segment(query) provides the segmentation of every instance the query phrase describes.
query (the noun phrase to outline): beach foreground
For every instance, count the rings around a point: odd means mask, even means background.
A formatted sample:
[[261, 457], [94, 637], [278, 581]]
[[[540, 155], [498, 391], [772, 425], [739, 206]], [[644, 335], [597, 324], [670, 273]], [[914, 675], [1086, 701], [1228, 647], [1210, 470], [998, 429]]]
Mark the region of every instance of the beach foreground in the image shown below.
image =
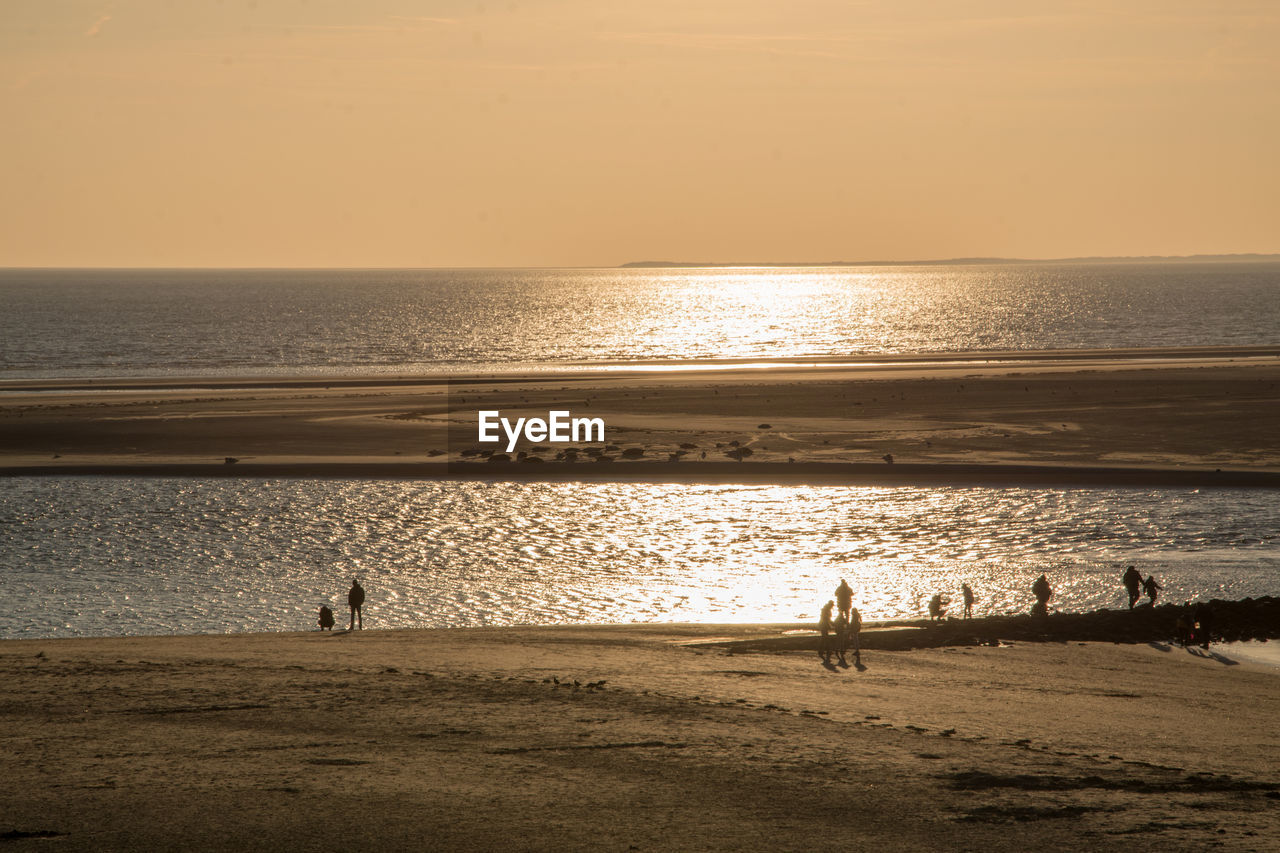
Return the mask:
[[[1280, 675], [1231, 657], [1230, 646], [1188, 650], [1161, 644], [1043, 643], [866, 652], [858, 665], [825, 667], [812, 651], [768, 646], [783, 626], [628, 626], [382, 631], [24, 641], [0, 643], [0, 663], [8, 688], [3, 704], [3, 837], [17, 851], [56, 840], [60, 849], [823, 850], [1275, 850], [1280, 831], [1280, 746], [1273, 727], [1280, 714]], [[743, 654], [742, 640], [763, 650]]]

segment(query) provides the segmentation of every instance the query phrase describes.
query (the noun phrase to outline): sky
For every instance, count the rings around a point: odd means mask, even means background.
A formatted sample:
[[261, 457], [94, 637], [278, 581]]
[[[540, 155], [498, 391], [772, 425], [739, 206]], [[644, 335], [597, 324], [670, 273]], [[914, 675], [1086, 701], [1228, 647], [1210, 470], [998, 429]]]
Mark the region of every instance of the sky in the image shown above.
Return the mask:
[[408, 0], [4, 0], [0, 25], [0, 266], [323, 267], [608, 266], [639, 260], [748, 262], [1280, 252], [1280, 5], [1236, 0], [934, 0], [543, 0], [539, 2]]

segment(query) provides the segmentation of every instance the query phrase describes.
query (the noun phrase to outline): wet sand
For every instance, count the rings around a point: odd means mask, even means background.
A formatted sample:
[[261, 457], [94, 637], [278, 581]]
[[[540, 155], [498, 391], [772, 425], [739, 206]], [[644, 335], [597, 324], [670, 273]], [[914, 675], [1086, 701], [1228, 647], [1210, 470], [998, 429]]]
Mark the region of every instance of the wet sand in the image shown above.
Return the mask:
[[[1199, 349], [1187, 350], [931, 356], [853, 364], [782, 364], [756, 370], [741, 365], [648, 372], [598, 369], [553, 374], [385, 379], [170, 380], [165, 382], [7, 383], [0, 387], [0, 471], [7, 473], [120, 473], [333, 476], [496, 476], [504, 478], [844, 479], [1045, 482], [1076, 469], [1084, 482], [1159, 482], [1153, 471], [1193, 473], [1192, 482], [1214, 484], [1213, 472], [1244, 472], [1242, 484], [1280, 485], [1280, 450], [1273, 419], [1280, 406], [1280, 350]], [[565, 445], [520, 443], [504, 462], [506, 447], [477, 441], [478, 410], [499, 410], [507, 417], [545, 417], [554, 408], [606, 421], [605, 441], [575, 443], [576, 458], [564, 459]]]
[[[825, 667], [812, 651], [770, 648], [782, 627], [657, 625], [22, 641], [0, 642], [4, 767], [0, 836], [16, 850], [186, 849], [593, 850], [1274, 850], [1280, 831], [1279, 673], [1232, 657], [1229, 646], [1190, 651], [1160, 643], [1127, 645], [1069, 642], [864, 652], [860, 665]], [[728, 641], [755, 641], [759, 652], [735, 651]]]

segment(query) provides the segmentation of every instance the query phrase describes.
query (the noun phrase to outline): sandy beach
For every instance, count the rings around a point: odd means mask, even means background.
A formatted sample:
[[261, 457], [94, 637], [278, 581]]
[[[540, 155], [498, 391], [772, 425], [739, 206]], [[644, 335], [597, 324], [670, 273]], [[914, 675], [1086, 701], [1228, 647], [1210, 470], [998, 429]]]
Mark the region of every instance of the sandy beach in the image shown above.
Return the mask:
[[[4, 776], [0, 840], [16, 849], [437, 850], [1276, 850], [1280, 829], [1280, 673], [1224, 646], [1189, 650], [1144, 638], [1125, 644], [1064, 639], [1004, 643], [904, 649], [871, 632], [861, 662], [824, 666], [800, 626], [670, 624], [4, 641], [1, 645]], [[400, 379], [8, 383], [0, 392], [0, 470], [7, 474], [254, 475], [840, 481], [1280, 484], [1274, 414], [1280, 401], [1280, 359], [1275, 352], [1212, 350], [889, 359], [875, 364], [788, 364], [645, 372], [596, 369], [556, 375]], [[576, 462], [524, 443], [509, 462], [489, 462], [474, 433], [480, 408], [533, 416], [558, 407], [606, 419], [606, 441], [579, 445]]]
[[[1188, 650], [1163, 644], [1042, 643], [864, 652], [860, 665], [825, 667], [811, 650], [769, 649], [784, 627], [655, 625], [17, 641], [0, 644], [0, 662], [8, 687], [3, 705], [4, 807], [0, 836], [15, 850], [56, 849], [779, 850], [1275, 850], [1280, 831], [1279, 675], [1264, 666], [1232, 658], [1230, 646]], [[763, 643], [759, 652], [734, 652], [734, 640]]]
[[[102, 472], [257, 475], [579, 477], [665, 477], [703, 479], [721, 476], [922, 479], [964, 478], [963, 466], [978, 466], [977, 479], [1004, 469], [1013, 481], [1046, 481], [1071, 468], [1098, 471], [1088, 481], [1151, 479], [1151, 470], [1180, 471], [1213, 484], [1212, 472], [1245, 472], [1244, 485], [1280, 485], [1280, 446], [1272, 429], [1280, 398], [1280, 354], [1270, 349], [1182, 349], [881, 358], [865, 363], [778, 364], [760, 368], [732, 364], [657, 371], [595, 369], [564, 373], [480, 377], [319, 380], [177, 380], [138, 382], [21, 382], [0, 387], [0, 466], [7, 473]], [[605, 441], [572, 445], [577, 454], [564, 458], [565, 445], [520, 443], [507, 455], [505, 445], [477, 442], [477, 414], [482, 408], [514, 417], [544, 417], [555, 408], [605, 420]]]

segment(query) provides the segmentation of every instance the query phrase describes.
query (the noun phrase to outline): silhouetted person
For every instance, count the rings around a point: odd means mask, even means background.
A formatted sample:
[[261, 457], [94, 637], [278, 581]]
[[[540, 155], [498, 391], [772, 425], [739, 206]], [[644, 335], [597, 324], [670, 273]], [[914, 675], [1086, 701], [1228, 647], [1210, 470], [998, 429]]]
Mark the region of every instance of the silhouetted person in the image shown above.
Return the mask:
[[1192, 628], [1193, 622], [1190, 601], [1184, 603], [1183, 609], [1179, 612], [1175, 625], [1175, 636], [1176, 640], [1181, 646], [1186, 647], [1191, 644], [1192, 636]]
[[818, 627], [820, 632], [819, 656], [826, 662], [830, 662], [831, 641], [830, 636], [833, 628], [832, 613], [834, 602], [829, 600], [822, 608]]
[[326, 605], [322, 605], [319, 610], [319, 616], [318, 623], [322, 631], [327, 630], [332, 630], [335, 623], [333, 611]]
[[1131, 564], [1122, 575], [1122, 581], [1129, 597], [1129, 609], [1132, 610], [1140, 596], [1140, 589], [1142, 585], [1142, 576]]
[[839, 585], [835, 591], [835, 599], [838, 613], [848, 619], [852, 603], [852, 597], [853, 591], [842, 577]]
[[834, 622], [836, 642], [836, 649], [839, 663], [844, 666], [847, 666], [845, 655], [849, 640], [849, 621], [844, 613], [840, 613], [836, 618]]
[[970, 618], [972, 615], [972, 608], [975, 598], [973, 591], [967, 583], [962, 583], [963, 613], [964, 618]]
[[1207, 650], [1210, 642], [1210, 627], [1212, 616], [1212, 610], [1209, 604], [1202, 602], [1195, 604], [1192, 615], [1193, 643], [1198, 645]]
[[1043, 574], [1033, 583], [1032, 592], [1036, 599], [1036, 605], [1033, 606], [1033, 613], [1042, 614], [1047, 614], [1047, 605], [1052, 595], [1052, 590], [1045, 574]]
[[859, 612], [856, 608], [852, 608], [850, 613], [849, 626], [849, 635], [850, 643], [853, 649], [855, 660], [860, 660], [860, 633], [862, 625], [862, 619]]
[[361, 630], [362, 628], [362, 614], [361, 609], [365, 599], [365, 592], [356, 579], [353, 579], [351, 588], [348, 594], [348, 601], [351, 612], [351, 622], [349, 630], [354, 630], [358, 623]]
[[1146, 580], [1142, 582], [1142, 589], [1149, 597], [1151, 606], [1154, 607], [1158, 594], [1162, 587], [1157, 583], [1152, 575], [1149, 575]]
[[935, 594], [931, 599], [928, 605], [929, 614], [931, 619], [940, 619], [945, 613], [944, 600], [942, 594]]

